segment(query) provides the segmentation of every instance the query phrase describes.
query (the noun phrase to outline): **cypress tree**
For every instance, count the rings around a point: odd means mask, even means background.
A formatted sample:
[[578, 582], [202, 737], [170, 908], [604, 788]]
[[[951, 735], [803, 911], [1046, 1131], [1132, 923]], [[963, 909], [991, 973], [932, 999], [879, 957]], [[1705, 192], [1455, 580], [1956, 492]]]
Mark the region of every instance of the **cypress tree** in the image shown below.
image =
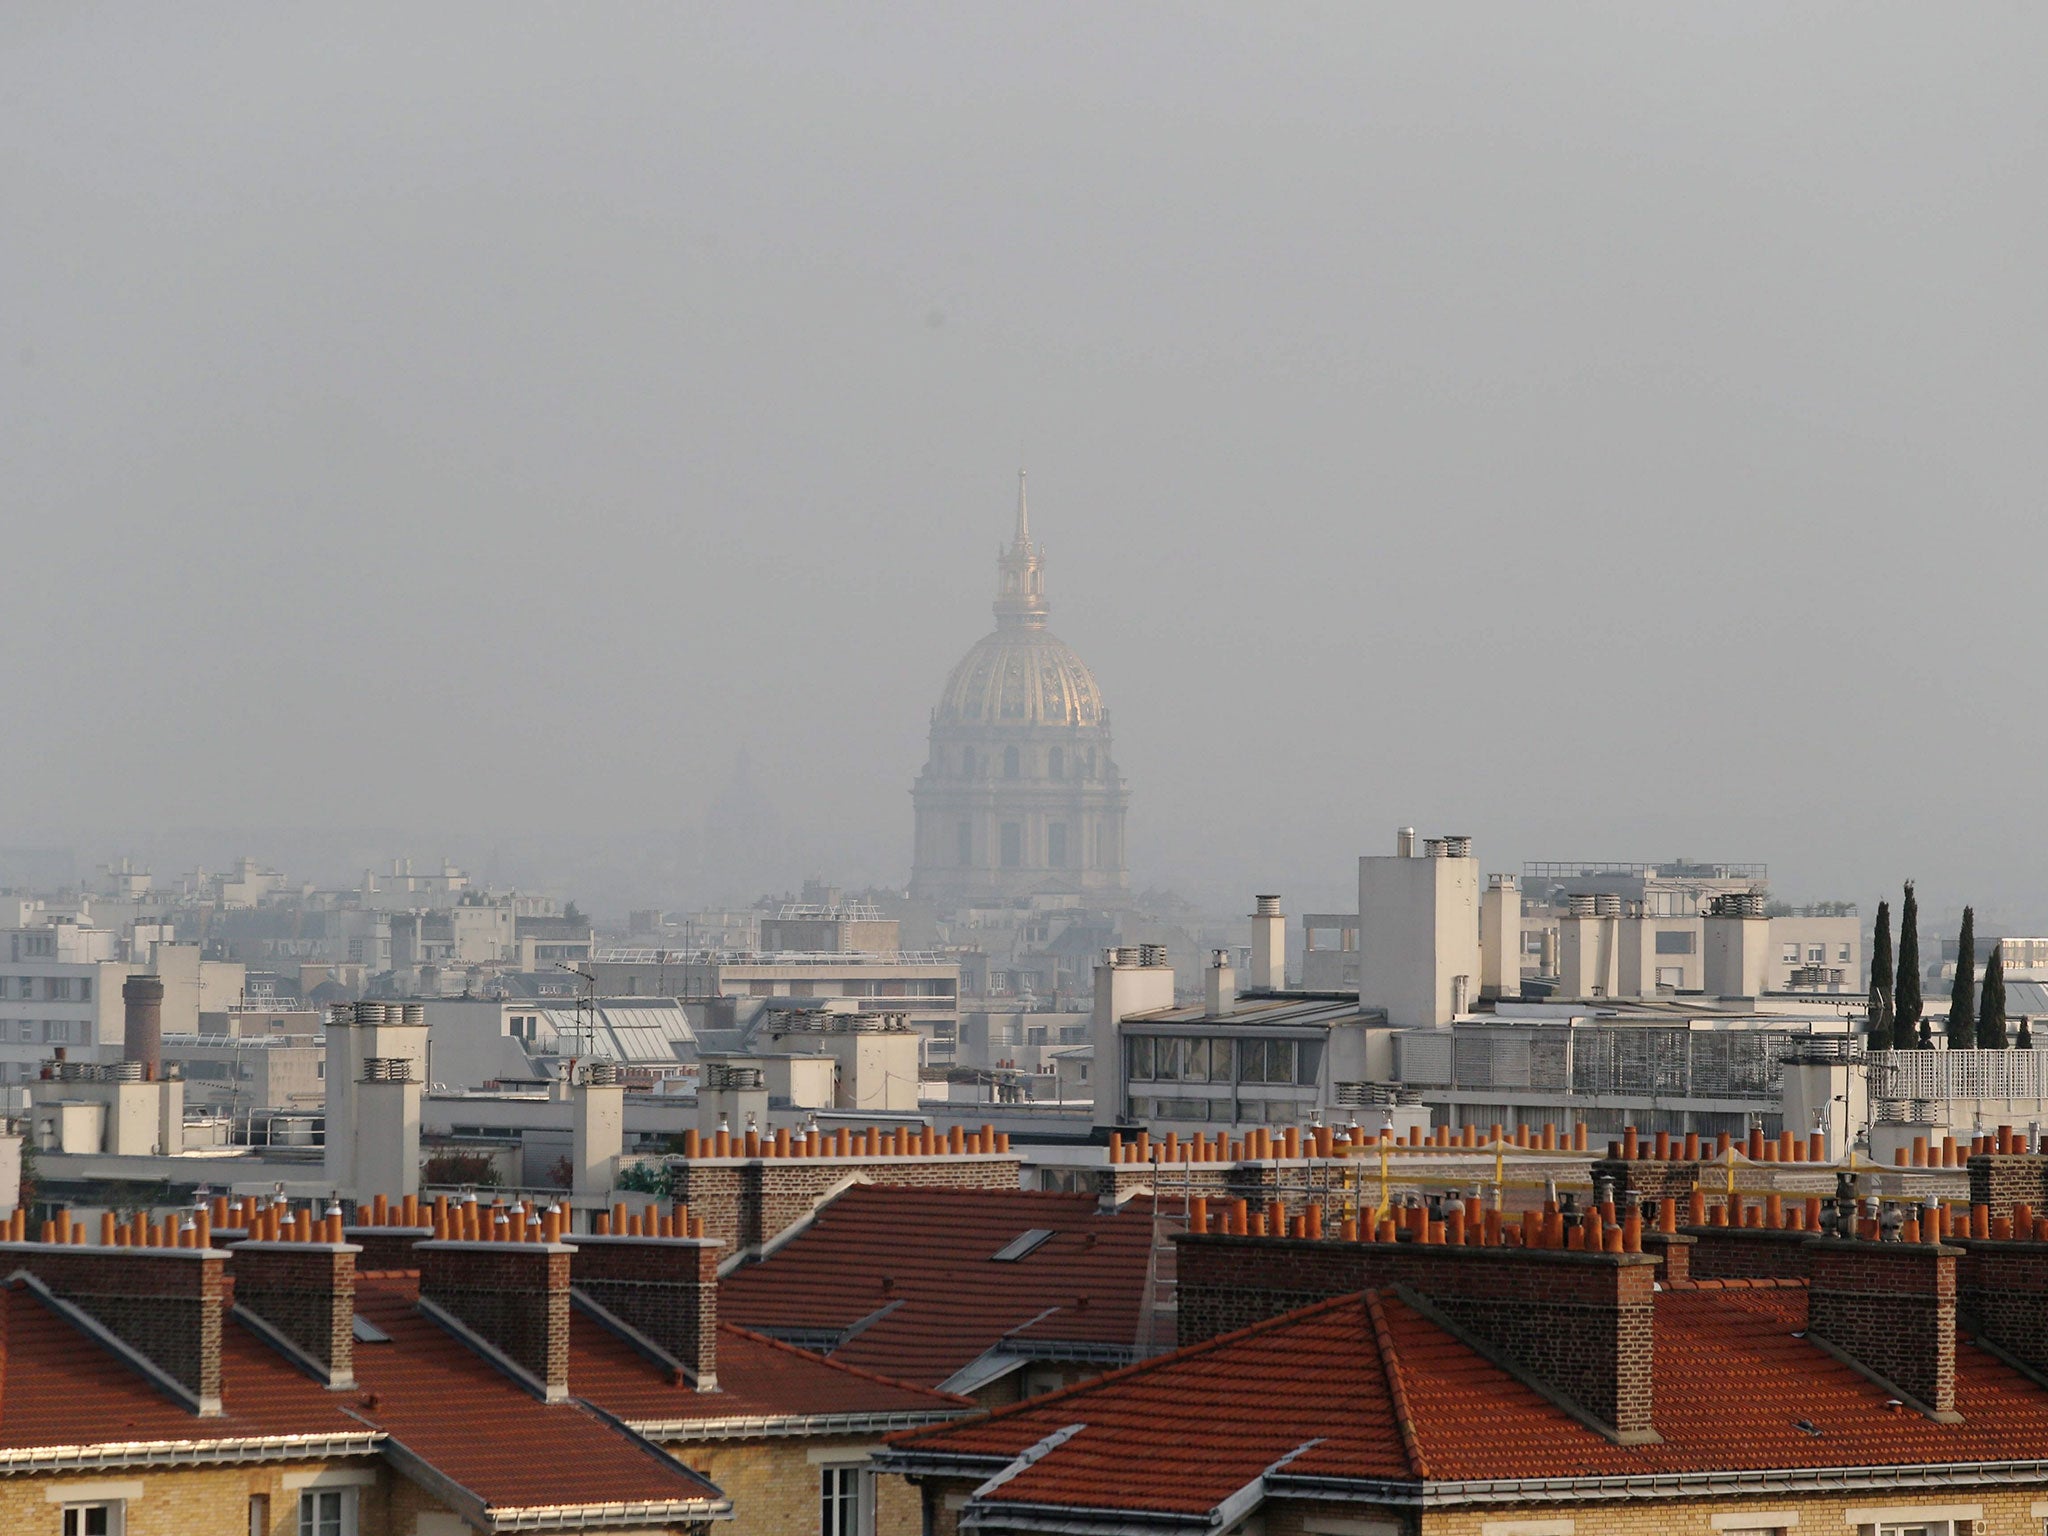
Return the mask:
[[1980, 1049], [2004, 1049], [2008, 1044], [2006, 1029], [2006, 1005], [2002, 958], [2002, 945], [1995, 945], [1986, 963], [1983, 981], [1982, 1006], [1978, 1013], [1976, 1043]]
[[1976, 980], [1974, 960], [1974, 909], [1966, 904], [1962, 916], [1951, 1002], [1946, 1028], [1947, 1043], [1951, 1049], [1966, 1049], [1980, 1044], [1975, 1009]]
[[1880, 901], [1876, 916], [1870, 966], [1869, 1002], [1867, 1020], [1868, 1048], [1872, 1050], [1890, 1049], [1903, 1042], [1894, 1041], [1892, 1010], [1893, 959], [1889, 902]]
[[2030, 1022], [2029, 1017], [2024, 1015], [2019, 1018], [2017, 1038], [2015, 1044], [2017, 1049], [2033, 1050], [2033, 1042], [2030, 1031]]
[[1895, 989], [1893, 995], [1895, 1039], [1914, 1039], [1920, 1048], [1931, 1048], [1931, 1033], [1924, 1020], [1920, 987], [1917, 927], [1917, 900], [1913, 882], [1906, 881], [1901, 919]]

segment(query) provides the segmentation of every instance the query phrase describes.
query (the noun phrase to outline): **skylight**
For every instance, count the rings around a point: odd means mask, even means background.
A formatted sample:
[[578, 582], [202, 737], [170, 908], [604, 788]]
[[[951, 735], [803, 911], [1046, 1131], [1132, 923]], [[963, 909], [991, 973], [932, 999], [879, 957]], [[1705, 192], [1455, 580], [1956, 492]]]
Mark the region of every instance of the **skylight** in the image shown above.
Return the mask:
[[1014, 1262], [1028, 1255], [1054, 1235], [1052, 1229], [1028, 1229], [990, 1257], [993, 1262]]

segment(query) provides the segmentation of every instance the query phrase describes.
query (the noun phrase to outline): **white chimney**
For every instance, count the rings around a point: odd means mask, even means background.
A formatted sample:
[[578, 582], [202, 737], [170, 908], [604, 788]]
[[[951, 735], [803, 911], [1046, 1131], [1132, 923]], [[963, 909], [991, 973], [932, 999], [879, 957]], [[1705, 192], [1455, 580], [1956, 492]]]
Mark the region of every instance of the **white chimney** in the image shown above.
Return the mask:
[[1212, 962], [1205, 974], [1205, 1008], [1210, 1017], [1219, 1016], [1233, 1010], [1237, 997], [1234, 969], [1229, 962], [1229, 951], [1222, 949], [1212, 950]]
[[1260, 894], [1255, 897], [1255, 912], [1251, 915], [1252, 930], [1250, 990], [1276, 993], [1285, 988], [1285, 918], [1280, 909], [1280, 896], [1273, 894]]
[[579, 1079], [572, 1088], [572, 1193], [579, 1195], [608, 1195], [615, 1184], [623, 1149], [623, 1091], [615, 1061], [593, 1060], [580, 1064]]
[[1412, 858], [1416, 856], [1417, 837], [1415, 827], [1405, 826], [1398, 829], [1397, 834], [1396, 856], [1404, 858]]

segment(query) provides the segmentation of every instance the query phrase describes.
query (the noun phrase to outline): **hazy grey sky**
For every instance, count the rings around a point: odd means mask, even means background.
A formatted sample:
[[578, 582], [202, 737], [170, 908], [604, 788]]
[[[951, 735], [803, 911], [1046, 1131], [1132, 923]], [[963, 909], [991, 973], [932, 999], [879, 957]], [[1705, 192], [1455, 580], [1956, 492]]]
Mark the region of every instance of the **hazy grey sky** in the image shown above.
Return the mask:
[[2048, 11], [2032, 6], [1475, 6], [64, 5], [19, 0], [0, 11], [0, 440], [6, 679], [0, 835], [105, 850], [138, 828], [388, 826], [485, 836], [695, 827], [744, 747], [823, 873], [900, 881], [928, 711], [952, 662], [982, 631], [1017, 464], [1028, 463], [1057, 629], [1098, 671], [1134, 795], [1130, 851], [1140, 884], [1336, 893], [1400, 821], [1475, 834], [1490, 869], [1538, 856], [1769, 859], [1786, 894], [1864, 900], [1917, 873], [1928, 898], [2048, 920], [2033, 823], [2047, 738], [2041, 629]]

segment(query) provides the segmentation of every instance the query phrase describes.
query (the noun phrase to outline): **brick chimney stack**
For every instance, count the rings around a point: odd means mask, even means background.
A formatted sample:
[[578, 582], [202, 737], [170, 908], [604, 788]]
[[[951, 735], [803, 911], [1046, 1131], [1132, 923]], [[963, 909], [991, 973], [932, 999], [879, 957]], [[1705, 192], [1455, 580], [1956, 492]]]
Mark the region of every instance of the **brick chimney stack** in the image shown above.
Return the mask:
[[221, 1413], [221, 1347], [225, 1300], [226, 1254], [209, 1248], [121, 1247], [82, 1244], [6, 1243], [0, 1261], [8, 1269], [23, 1269], [55, 1299], [75, 1310], [86, 1327], [101, 1334], [112, 1347], [131, 1356], [202, 1417]]
[[230, 1244], [235, 1314], [286, 1348], [333, 1391], [353, 1387], [353, 1329], [357, 1244], [323, 1242], [278, 1242], [251, 1240]]
[[124, 1023], [123, 1060], [143, 1063], [145, 1080], [154, 1081], [161, 1077], [162, 1053], [162, 1007], [166, 989], [160, 977], [148, 975], [132, 975], [123, 983]]
[[429, 1240], [413, 1245], [421, 1266], [420, 1301], [422, 1310], [453, 1327], [532, 1384], [548, 1403], [568, 1400], [569, 1289], [572, 1246], [559, 1242]]
[[1808, 1338], [1877, 1379], [1917, 1409], [1940, 1422], [1961, 1422], [1955, 1411], [1955, 1350], [1960, 1250], [1939, 1244], [1830, 1237], [1809, 1240], [1805, 1250], [1808, 1260]]
[[579, 1236], [570, 1270], [575, 1299], [592, 1304], [609, 1320], [625, 1325], [685, 1369], [697, 1391], [716, 1389], [717, 1282], [720, 1242], [712, 1239], [617, 1236]]
[[1655, 1443], [1652, 1415], [1653, 1301], [1659, 1256], [1648, 1253], [1383, 1242], [1363, 1243], [1205, 1234], [1177, 1237], [1180, 1343], [1184, 1345], [1284, 1313], [1316, 1300], [1369, 1288], [1397, 1289], [1406, 1300], [1582, 1421], [1621, 1444]]

